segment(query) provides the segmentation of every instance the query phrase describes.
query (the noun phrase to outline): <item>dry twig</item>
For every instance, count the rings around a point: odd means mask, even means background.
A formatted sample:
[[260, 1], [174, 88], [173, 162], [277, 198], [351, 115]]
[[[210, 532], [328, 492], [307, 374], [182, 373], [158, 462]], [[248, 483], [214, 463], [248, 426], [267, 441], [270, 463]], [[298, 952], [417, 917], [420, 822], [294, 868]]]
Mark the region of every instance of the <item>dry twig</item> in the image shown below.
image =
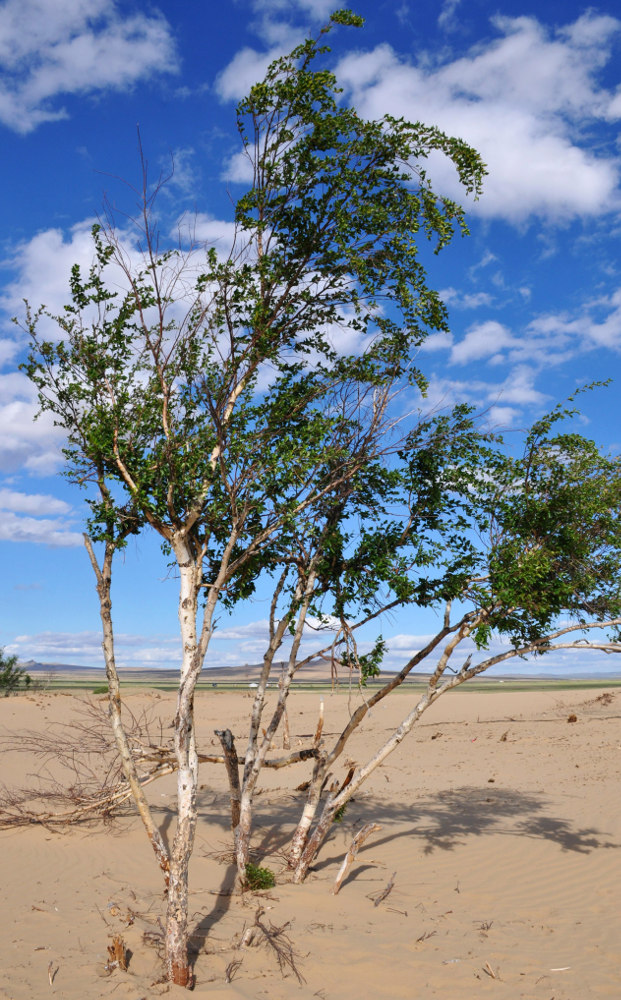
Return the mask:
[[337, 875], [333, 889], [333, 894], [337, 895], [345, 877], [357, 855], [359, 849], [369, 836], [373, 833], [382, 829], [381, 825], [371, 822], [364, 825], [355, 835]]
[[269, 947], [276, 957], [281, 973], [284, 979], [288, 972], [292, 972], [302, 986], [306, 981], [297, 967], [297, 957], [292, 943], [285, 931], [290, 927], [290, 921], [278, 927], [270, 922], [268, 927], [262, 920], [266, 910], [262, 907], [258, 907], [255, 916], [254, 924], [245, 930], [242, 936], [240, 947], [263, 944]]
[[377, 907], [379, 903], [386, 899], [392, 890], [395, 884], [396, 872], [394, 872], [391, 877], [385, 888], [381, 891], [374, 901], [374, 906]]

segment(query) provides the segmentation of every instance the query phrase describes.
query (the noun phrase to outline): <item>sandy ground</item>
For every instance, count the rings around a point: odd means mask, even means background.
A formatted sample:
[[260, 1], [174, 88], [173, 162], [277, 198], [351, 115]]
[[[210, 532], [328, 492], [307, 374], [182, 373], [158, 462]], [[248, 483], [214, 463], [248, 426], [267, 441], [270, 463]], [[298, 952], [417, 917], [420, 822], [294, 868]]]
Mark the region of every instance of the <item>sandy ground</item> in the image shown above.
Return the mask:
[[[234, 893], [224, 768], [203, 766], [198, 837], [191, 872], [194, 943], [197, 950], [195, 996], [218, 998], [356, 1000], [362, 996], [401, 998], [571, 1000], [621, 997], [619, 877], [621, 836], [621, 692], [594, 691], [515, 693], [453, 692], [435, 704], [404, 743], [350, 805], [342, 824], [334, 829], [304, 887], [289, 884], [281, 856], [304, 798], [295, 787], [308, 776], [310, 764], [265, 773], [257, 803], [256, 858], [276, 871], [277, 887], [261, 895]], [[164, 908], [161, 879], [139, 822], [129, 813], [114, 822], [61, 830], [36, 826], [0, 832], [2, 931], [0, 938], [0, 997], [14, 1000], [181, 997], [188, 992], [159, 982], [158, 936]], [[47, 693], [0, 700], [0, 731], [16, 734], [26, 728], [45, 731], [82, 715], [81, 701], [72, 695]], [[210, 747], [214, 729], [229, 724], [243, 748], [244, 721], [251, 703], [246, 692], [199, 695], [200, 747]], [[362, 761], [404, 714], [413, 695], [398, 693], [378, 708], [349, 749], [349, 757]], [[265, 927], [285, 928], [297, 974], [287, 963], [281, 973], [275, 953], [266, 945], [238, 947], [244, 929], [253, 923], [259, 905]], [[292, 746], [307, 745], [316, 722], [318, 694], [300, 692], [291, 697]], [[34, 787], [43, 765], [28, 754], [3, 751], [0, 778], [5, 785]], [[383, 825], [362, 849], [338, 897], [331, 892], [337, 869], [357, 827], [370, 819]], [[145, 707], [167, 727], [173, 715], [173, 696], [145, 691], [127, 696], [135, 713]], [[150, 795], [165, 836], [172, 834], [174, 778], [151, 785]], [[348, 716], [347, 695], [326, 694], [326, 734], [335, 734]], [[106, 973], [107, 945], [120, 932], [131, 952], [128, 970]], [[394, 889], [377, 907], [373, 902], [394, 874]]]

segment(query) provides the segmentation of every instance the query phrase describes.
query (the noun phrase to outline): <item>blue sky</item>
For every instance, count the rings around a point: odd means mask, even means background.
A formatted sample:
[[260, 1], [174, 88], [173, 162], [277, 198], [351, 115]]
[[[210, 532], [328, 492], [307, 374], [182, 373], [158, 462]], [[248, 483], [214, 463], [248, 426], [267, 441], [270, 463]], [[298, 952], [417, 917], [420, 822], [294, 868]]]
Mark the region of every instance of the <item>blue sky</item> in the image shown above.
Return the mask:
[[[160, 199], [161, 223], [173, 233], [180, 218], [195, 215], [198, 233], [209, 242], [225, 241], [234, 199], [243, 192], [245, 181], [234, 120], [234, 105], [274, 57], [320, 26], [336, 4], [322, 0], [225, 0], [221, 3], [128, 3], [105, 0], [4, 0], [0, 3], [0, 132], [2, 143], [0, 216], [0, 644], [28, 660], [101, 664], [98, 610], [91, 569], [81, 543], [82, 497], [60, 478], [62, 437], [46, 418], [35, 422], [34, 392], [18, 368], [26, 343], [9, 319], [22, 311], [22, 298], [56, 309], [66, 301], [70, 265], [90, 262], [89, 232], [106, 196], [122, 210], [132, 211], [131, 183], [138, 183], [137, 123], [152, 177], [175, 164], [174, 176]], [[430, 262], [430, 280], [450, 306], [451, 334], [430, 337], [419, 360], [430, 379], [430, 402], [439, 406], [465, 399], [484, 409], [495, 428], [519, 429], [585, 382], [612, 377], [613, 386], [586, 399], [583, 429], [613, 453], [621, 448], [618, 396], [621, 371], [621, 189], [621, 23], [612, 0], [591, 8], [566, 0], [363, 2], [354, 6], [366, 19], [365, 29], [331, 34], [333, 63], [348, 100], [369, 118], [388, 113], [434, 124], [476, 146], [490, 168], [482, 199], [469, 207], [471, 235]], [[153, 539], [144, 538], [130, 547], [116, 577], [114, 610], [121, 666], [173, 666], [177, 663], [176, 590]], [[223, 622], [208, 659], [212, 664], [257, 662], [263, 646], [267, 604], [259, 599]], [[433, 618], [404, 614], [383, 624], [392, 666], [397, 666], [434, 626]], [[433, 165], [437, 187], [458, 195], [453, 175], [440, 163]]]

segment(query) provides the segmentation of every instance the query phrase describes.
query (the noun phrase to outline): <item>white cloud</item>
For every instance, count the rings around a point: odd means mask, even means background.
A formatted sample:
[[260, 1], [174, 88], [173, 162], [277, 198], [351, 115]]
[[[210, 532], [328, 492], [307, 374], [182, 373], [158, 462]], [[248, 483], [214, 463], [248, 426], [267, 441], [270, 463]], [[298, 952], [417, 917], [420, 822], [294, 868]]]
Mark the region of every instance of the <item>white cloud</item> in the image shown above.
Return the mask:
[[529, 381], [535, 371], [547, 371], [552, 366], [558, 366], [580, 355], [584, 355], [603, 348], [615, 351], [621, 350], [621, 288], [607, 295], [585, 303], [573, 312], [545, 313], [534, 317], [522, 330], [512, 331], [493, 319], [472, 325], [461, 340], [457, 341], [437, 335], [432, 336], [424, 347], [430, 350], [451, 347], [450, 363], [459, 365], [482, 361], [492, 365], [506, 364], [519, 366], [517, 371], [529, 371]]
[[53, 416], [47, 412], [35, 421], [38, 408], [33, 387], [23, 375], [17, 373], [9, 376], [0, 376], [0, 472], [9, 473], [22, 469], [32, 474], [46, 475], [55, 472], [62, 461], [61, 449], [65, 434], [54, 423]]
[[[77, 263], [86, 272], [93, 262], [94, 252], [91, 229], [95, 219], [86, 219], [73, 226], [67, 239], [62, 230], [55, 228], [45, 230], [38, 233], [28, 241], [22, 243], [14, 249], [11, 260], [4, 260], [4, 266], [15, 272], [16, 278], [6, 286], [0, 299], [0, 305], [8, 316], [15, 315], [22, 320], [24, 315], [24, 299], [35, 309], [44, 304], [52, 314], [60, 314], [70, 297], [69, 279], [72, 266]], [[50, 328], [49, 335], [56, 339], [59, 333], [55, 326]]]
[[0, 369], [8, 363], [13, 361], [18, 353], [20, 346], [17, 341], [9, 338], [0, 341]]
[[200, 186], [200, 171], [196, 163], [196, 150], [192, 147], [174, 149], [170, 156], [161, 159], [161, 176], [165, 181], [160, 189], [162, 195], [170, 198], [177, 199], [179, 195], [186, 196], [195, 196]]
[[235, 224], [227, 221], [217, 219], [207, 214], [198, 213], [192, 220], [192, 233], [193, 239], [208, 247], [214, 247], [222, 257], [227, 257], [232, 248], [235, 240], [236, 230]]
[[[0, 359], [12, 360], [16, 353], [27, 345], [27, 337], [9, 324], [9, 318], [15, 314], [22, 323], [25, 318], [24, 298], [29, 300], [34, 310], [44, 303], [52, 313], [61, 313], [63, 306], [70, 298], [69, 277], [72, 265], [78, 263], [85, 269], [91, 266], [93, 255], [93, 246], [90, 231], [92, 220], [86, 220], [72, 228], [68, 240], [59, 229], [51, 229], [37, 234], [29, 241], [21, 244], [14, 249], [11, 259], [2, 262], [4, 269], [14, 272], [14, 279], [6, 284], [0, 296], [0, 309], [4, 314], [6, 327], [17, 334], [18, 340], [11, 337], [0, 343]], [[39, 409], [35, 387], [22, 372], [13, 371], [0, 375], [0, 472], [10, 473], [20, 468], [32, 474], [46, 475], [57, 471], [63, 460], [60, 450], [65, 436], [62, 430], [54, 425], [54, 417], [46, 412], [35, 420]], [[51, 339], [58, 339], [59, 331], [57, 325], [43, 317], [39, 325], [39, 333]]]
[[0, 541], [37, 543], [52, 547], [75, 547], [83, 544], [82, 534], [65, 529], [56, 521], [50, 519], [19, 516], [11, 512], [3, 511], [0, 515]]
[[67, 117], [67, 111], [54, 101], [59, 95], [84, 94], [105, 90], [125, 90], [139, 80], [161, 73], [177, 72], [177, 56], [169, 25], [159, 12], [123, 15], [114, 0], [6, 0], [0, 8], [0, 65], [5, 80], [0, 87], [0, 121], [16, 131], [27, 134], [43, 122]]
[[230, 182], [237, 183], [252, 184], [254, 179], [254, 169], [253, 164], [248, 154], [244, 150], [234, 154], [224, 162], [222, 173], [222, 179]]
[[[70, 299], [69, 277], [73, 265], [78, 264], [85, 275], [93, 262], [94, 248], [91, 233], [93, 219], [86, 219], [73, 226], [68, 234], [57, 228], [45, 230], [15, 248], [10, 260], [2, 261], [4, 269], [13, 272], [13, 277], [0, 294], [0, 311], [4, 313], [7, 329], [18, 331], [8, 321], [14, 314], [23, 322], [25, 318], [24, 299], [28, 300], [35, 311], [42, 303], [52, 315], [62, 315], [64, 306]], [[0, 472], [9, 473], [20, 468], [43, 476], [56, 471], [63, 461], [61, 449], [65, 436], [62, 430], [54, 425], [53, 415], [44, 412], [35, 422], [38, 406], [35, 388], [24, 374], [15, 371], [0, 375]], [[183, 274], [179, 275], [174, 260], [169, 270], [163, 269], [162, 282], [170, 287], [176, 282], [172, 295], [176, 300], [169, 306], [168, 319], [182, 320], [193, 298], [193, 280], [204, 270], [204, 255], [199, 247], [193, 256], [188, 256]], [[204, 215], [181, 218], [178, 229], [183, 240], [202, 241], [226, 255], [232, 245], [235, 229], [233, 224]], [[135, 243], [136, 234], [118, 232], [128, 266], [138, 269], [143, 264]], [[19, 350], [27, 346], [27, 335], [22, 332], [20, 341], [12, 337], [0, 342], [0, 363], [12, 361]], [[106, 274], [108, 288], [122, 294], [128, 285], [120, 268], [111, 262]], [[63, 333], [54, 321], [42, 316], [37, 327], [40, 337], [57, 341]]]
[[71, 507], [66, 502], [49, 495], [39, 494], [26, 494], [21, 492], [0, 488], [0, 510], [31, 514], [36, 516], [43, 515], [66, 514], [71, 513]]
[[490, 320], [473, 326], [468, 331], [465, 338], [453, 346], [450, 357], [451, 364], [464, 364], [474, 360], [478, 360], [491, 357], [514, 343], [514, 338], [506, 327], [496, 321]]
[[451, 348], [454, 342], [453, 334], [444, 332], [439, 332], [428, 335], [418, 349], [422, 352], [432, 352], [440, 350], [447, 350]]
[[[536, 388], [536, 380], [541, 371], [538, 367], [525, 364], [516, 364], [511, 368], [503, 381], [489, 381], [475, 377], [456, 379], [448, 378], [444, 375], [433, 374], [429, 381], [429, 385], [423, 408], [423, 414], [433, 414], [447, 409], [459, 403], [469, 403], [482, 412], [488, 425], [495, 426], [499, 423], [506, 424], [509, 416], [513, 415], [517, 416], [522, 410], [534, 408], [540, 409], [550, 402], [550, 397]], [[509, 406], [515, 414], [509, 414]]]
[[250, 47], [245, 47], [238, 52], [230, 63], [217, 77], [215, 83], [215, 90], [223, 101], [239, 100], [245, 96], [253, 85], [263, 79], [266, 71], [271, 62], [288, 51], [289, 45], [282, 44], [272, 48], [266, 52], [260, 52]]
[[535, 388], [535, 382], [538, 370], [528, 365], [524, 364], [515, 366], [503, 383], [499, 385], [489, 386], [487, 392], [487, 399], [495, 405], [501, 404], [505, 405], [513, 403], [519, 406], [540, 406], [545, 403], [548, 398], [545, 394]]
[[195, 248], [194, 260], [188, 257], [186, 267], [186, 277], [197, 276], [204, 270], [204, 256], [202, 252], [203, 247], [209, 248], [213, 247], [221, 258], [226, 259], [229, 255], [235, 242], [236, 230], [235, 223], [216, 218], [204, 212], [197, 212], [192, 215], [188, 214], [181, 217], [177, 222], [176, 231], [170, 235], [178, 239], [182, 245]]
[[532, 320], [527, 331], [531, 338], [537, 337], [541, 339], [562, 344], [572, 345], [574, 352], [578, 350], [587, 351], [603, 347], [619, 351], [621, 347], [621, 289], [617, 289], [609, 295], [585, 304], [577, 314], [562, 313], [541, 315]]
[[516, 424], [520, 415], [520, 410], [514, 407], [504, 406], [491, 406], [486, 415], [488, 426], [494, 429], [498, 429], [515, 428]]
[[240, 626], [234, 626], [227, 628], [218, 628], [214, 633], [214, 640], [241, 641], [245, 641], [250, 638], [261, 637], [268, 637], [269, 633], [269, 623], [268, 619], [262, 619]]
[[[364, 116], [375, 119], [387, 112], [415, 120], [422, 117], [477, 148], [490, 169], [483, 197], [472, 210], [485, 217], [500, 217], [516, 224], [536, 215], [557, 220], [601, 214], [619, 206], [619, 164], [616, 152], [596, 155], [580, 146], [583, 129], [615, 120], [621, 113], [617, 97], [600, 85], [596, 76], [609, 59], [612, 39], [621, 27], [620, 20], [591, 13], [552, 35], [533, 17], [497, 17], [492, 24], [501, 37], [479, 44], [466, 55], [452, 61], [423, 53], [417, 64], [406, 60], [384, 43], [368, 53], [355, 53], [343, 59], [337, 69], [338, 78], [350, 89], [353, 102]], [[461, 198], [455, 172], [440, 156], [430, 160], [437, 185]]]
[[[40, 633], [19, 635], [6, 646], [8, 652], [17, 654], [21, 659], [33, 659], [45, 662], [103, 666], [102, 643], [101, 633], [95, 630], [74, 633], [45, 631]], [[169, 667], [179, 664], [182, 647], [178, 636], [149, 636], [121, 633], [114, 636], [118, 667]]]
[[[82, 534], [71, 529], [71, 520], [54, 519], [55, 515], [59, 516], [71, 514], [71, 507], [63, 501], [46, 494], [29, 494], [0, 487], [0, 541], [40, 544], [55, 548], [64, 547], [75, 547], [83, 544]], [[25, 586], [20, 589], [33, 589]]]
[[438, 20], [438, 26], [445, 31], [451, 31], [456, 29], [457, 21], [455, 14], [462, 0], [443, 0], [442, 7]]
[[411, 655], [422, 648], [431, 641], [436, 633], [430, 633], [426, 634], [398, 634], [390, 637], [387, 641], [388, 648], [391, 652], [396, 651], [404, 651]]
[[446, 305], [450, 305], [453, 308], [468, 310], [469, 309], [477, 309], [483, 306], [491, 306], [493, 303], [493, 296], [486, 292], [464, 293], [460, 292], [452, 287], [440, 290], [439, 294]]

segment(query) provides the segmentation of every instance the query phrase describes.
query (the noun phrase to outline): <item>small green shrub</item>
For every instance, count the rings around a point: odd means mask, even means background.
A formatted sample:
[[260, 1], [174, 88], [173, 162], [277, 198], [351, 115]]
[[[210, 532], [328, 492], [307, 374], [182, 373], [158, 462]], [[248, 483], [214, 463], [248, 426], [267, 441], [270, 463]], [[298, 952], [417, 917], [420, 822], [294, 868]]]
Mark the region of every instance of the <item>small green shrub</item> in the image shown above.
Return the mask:
[[273, 872], [269, 869], [264, 867], [260, 867], [252, 863], [248, 863], [245, 868], [245, 879], [244, 888], [253, 891], [259, 891], [269, 889], [275, 887], [275, 877]]
[[93, 689], [93, 694], [98, 695], [107, 694], [108, 692], [108, 685], [101, 685]]
[[347, 802], [337, 810], [334, 815], [333, 822], [337, 824], [341, 823], [343, 819], [349, 803]]
[[11, 656], [5, 655], [3, 648], [0, 648], [0, 694], [7, 696], [16, 691], [21, 687], [29, 688], [32, 680], [25, 670], [17, 665], [17, 656]]

